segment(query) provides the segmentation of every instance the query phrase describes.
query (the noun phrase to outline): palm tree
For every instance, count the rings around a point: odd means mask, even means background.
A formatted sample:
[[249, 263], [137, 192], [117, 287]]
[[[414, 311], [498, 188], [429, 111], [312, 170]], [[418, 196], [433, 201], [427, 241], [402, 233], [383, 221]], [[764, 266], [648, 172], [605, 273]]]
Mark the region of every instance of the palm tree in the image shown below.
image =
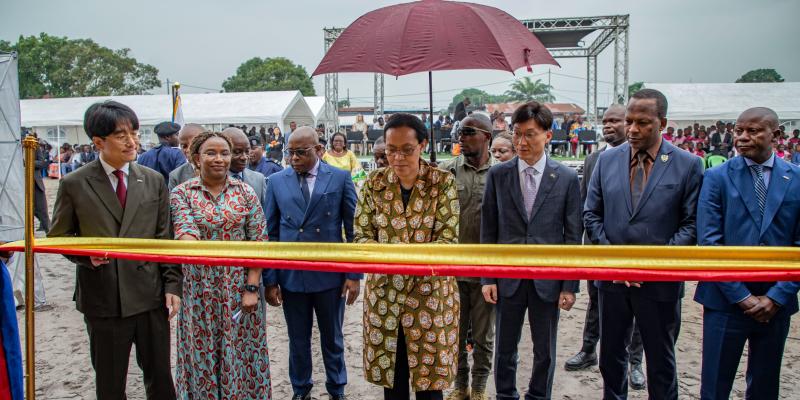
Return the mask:
[[511, 84], [511, 88], [504, 93], [510, 101], [524, 102], [534, 100], [542, 103], [555, 102], [555, 97], [551, 92], [553, 86], [546, 84], [539, 79], [534, 81], [529, 77], [524, 77], [522, 80], [518, 80]]

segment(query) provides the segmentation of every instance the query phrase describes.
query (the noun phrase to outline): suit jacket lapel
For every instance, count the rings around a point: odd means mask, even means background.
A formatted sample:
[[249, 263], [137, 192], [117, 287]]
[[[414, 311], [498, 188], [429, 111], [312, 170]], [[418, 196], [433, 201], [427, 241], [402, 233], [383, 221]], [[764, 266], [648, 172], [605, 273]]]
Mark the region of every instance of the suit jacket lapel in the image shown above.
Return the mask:
[[95, 171], [91, 179], [86, 180], [92, 189], [100, 199], [114, 219], [116, 220], [117, 224], [121, 224], [123, 217], [123, 209], [114, 191], [108, 176], [106, 175], [101, 163], [98, 160], [95, 164]]
[[507, 183], [511, 189], [512, 196], [510, 196], [517, 209], [523, 221], [528, 221], [527, 212], [524, 206], [524, 195], [521, 188], [519, 172], [519, 158], [515, 157], [513, 163], [509, 166], [511, 169], [511, 173], [507, 175], [511, 181]]
[[559, 178], [558, 168], [558, 164], [549, 159], [547, 160], [535, 199], [530, 219], [528, 223], [532, 222], [550, 192]]
[[310, 211], [314, 209], [322, 196], [322, 194], [326, 192], [332, 174], [329, 169], [323, 167], [324, 163], [320, 163], [320, 167], [318, 169], [313, 192], [311, 194], [309, 202], [304, 215], [304, 222], [308, 218]]
[[[636, 209], [631, 217], [635, 217], [638, 212], [648, 200], [648, 199], [652, 193], [672, 161], [672, 158], [668, 155], [671, 154], [673, 149], [669, 143], [663, 140], [655, 160], [648, 180]], [[629, 191], [630, 189], [630, 185], [626, 185]]]
[[146, 185], [145, 179], [144, 175], [140, 174], [138, 165], [131, 163], [129, 167], [129, 172], [127, 190], [126, 205], [123, 214], [123, 218], [120, 230], [120, 235], [124, 236], [130, 226], [134, 221], [135, 216], [142, 199]]
[[785, 166], [779, 158], [775, 157], [774, 163], [771, 174], [763, 217], [760, 231], [760, 235], [763, 235], [770, 225], [774, 217], [783, 201], [784, 196], [790, 184], [791, 170]]
[[758, 205], [758, 201], [750, 172], [743, 158], [739, 156], [730, 161], [731, 167], [729, 170], [729, 175], [745, 206], [748, 210], [755, 224], [760, 226], [761, 221], [760, 212]]
[[617, 176], [621, 177], [623, 182], [622, 186], [626, 205], [629, 215], [633, 216], [632, 198], [629, 180], [630, 172], [630, 163], [631, 149], [629, 144], [625, 143], [621, 146], [625, 146], [622, 150], [623, 155], [615, 158], [617, 173], [616, 171]]
[[294, 200], [300, 210], [305, 214], [306, 204], [303, 198], [299, 182], [299, 177], [293, 168], [289, 167], [285, 169], [285, 173], [284, 180], [290, 195]]

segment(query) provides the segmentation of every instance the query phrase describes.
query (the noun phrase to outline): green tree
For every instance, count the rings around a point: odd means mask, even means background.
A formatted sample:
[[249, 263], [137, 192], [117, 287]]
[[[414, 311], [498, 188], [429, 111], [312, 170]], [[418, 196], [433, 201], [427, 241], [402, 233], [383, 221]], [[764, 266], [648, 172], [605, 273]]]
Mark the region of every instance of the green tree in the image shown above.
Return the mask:
[[503, 103], [507, 101], [506, 97], [503, 95], [493, 95], [479, 89], [473, 88], [469, 88], [463, 90], [452, 98], [453, 99], [448, 108], [448, 113], [452, 113], [455, 109], [456, 104], [462, 101], [465, 97], [469, 97], [471, 102], [471, 106], [480, 108], [489, 103]]
[[643, 88], [644, 82], [639, 81], [641, 82], [636, 82], [628, 86], [628, 98], [632, 97], [633, 94], [637, 92]]
[[780, 74], [774, 69], [758, 69], [752, 70], [746, 73], [736, 80], [736, 83], [747, 83], [770, 82], [784, 82], [784, 80]]
[[20, 37], [15, 44], [5, 41], [0, 41], [0, 51], [16, 51], [19, 55], [18, 66], [21, 98], [101, 96], [142, 94], [151, 89], [161, 86], [157, 70], [154, 66], [141, 63], [129, 55], [130, 49], [113, 50], [99, 45], [90, 39], [70, 39], [42, 33], [38, 36]]
[[283, 57], [263, 58], [255, 57], [241, 64], [234, 75], [226, 79], [222, 84], [225, 91], [232, 92], [289, 90], [299, 90], [305, 96], [314, 96], [315, 92], [312, 81], [305, 68]]
[[524, 77], [524, 78], [516, 81], [511, 84], [511, 88], [505, 92], [505, 96], [511, 101], [524, 102], [534, 100], [542, 103], [555, 102], [555, 96], [551, 93], [552, 87], [538, 79], [534, 81], [529, 77]]
[[338, 102], [338, 108], [344, 108], [351, 107], [351, 104], [349, 99], [343, 99]]

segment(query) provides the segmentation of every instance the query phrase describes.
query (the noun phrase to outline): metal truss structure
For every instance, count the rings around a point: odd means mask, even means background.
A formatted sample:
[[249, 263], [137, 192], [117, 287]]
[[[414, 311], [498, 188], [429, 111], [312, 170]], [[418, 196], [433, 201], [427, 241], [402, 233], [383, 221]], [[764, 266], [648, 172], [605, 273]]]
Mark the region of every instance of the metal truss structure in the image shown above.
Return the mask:
[[[325, 100], [327, 105], [326, 112], [326, 120], [334, 122], [334, 131], [338, 130], [338, 72], [331, 74], [325, 74]], [[374, 73], [374, 118], [382, 117], [384, 113], [384, 74]], [[344, 29], [342, 28], [324, 28], [324, 50], [326, 54], [333, 43], [339, 36]]]
[[[614, 47], [613, 90], [614, 103], [624, 104], [627, 100], [629, 53], [629, 14], [608, 16], [536, 19], [520, 20], [524, 25], [539, 38], [554, 58], [587, 58], [587, 99], [586, 104], [587, 116], [590, 122], [596, 122], [597, 104], [597, 56], [613, 43]], [[325, 74], [325, 98], [327, 105], [327, 120], [335, 123], [334, 129], [338, 130], [338, 74]], [[384, 74], [375, 73], [374, 78], [374, 114], [376, 118], [384, 114]], [[340, 28], [324, 28], [324, 48], [326, 53], [344, 29]], [[596, 31], [600, 31], [599, 36], [587, 46], [583, 41], [584, 38]]]
[[[539, 38], [554, 58], [587, 58], [587, 98], [586, 107], [588, 119], [592, 122], [596, 121], [597, 105], [597, 56], [613, 43], [614, 47], [613, 84], [613, 98], [615, 103], [624, 104], [627, 100], [629, 53], [629, 15], [615, 15], [609, 16], [537, 19], [521, 20], [524, 25]], [[583, 42], [583, 38], [596, 31], [601, 31], [596, 39], [587, 45]]]

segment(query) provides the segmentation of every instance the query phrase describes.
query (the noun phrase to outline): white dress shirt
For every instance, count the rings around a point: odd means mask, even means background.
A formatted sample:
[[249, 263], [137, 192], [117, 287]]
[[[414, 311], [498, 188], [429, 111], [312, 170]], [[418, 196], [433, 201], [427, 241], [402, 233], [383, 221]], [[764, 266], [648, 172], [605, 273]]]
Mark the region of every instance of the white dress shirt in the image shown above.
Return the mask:
[[[546, 165], [546, 161], [547, 157], [544, 151], [541, 158], [532, 166], [536, 172], [533, 177], [535, 184], [536, 184], [537, 194], [541, 185], [540, 185], [542, 178], [544, 169]], [[528, 164], [522, 159], [518, 157], [518, 168], [521, 191], [524, 193], [526, 185], [525, 171], [528, 167], [532, 167]]]
[[308, 186], [309, 192], [309, 196], [313, 195], [315, 183], [319, 168], [320, 160], [318, 159], [315, 165], [308, 173], [306, 177], [306, 181]]
[[[112, 186], [113, 191], [116, 192], [118, 183], [118, 179], [113, 172], [117, 170], [104, 161], [102, 155], [100, 155], [99, 158], [101, 164]], [[120, 169], [123, 173], [123, 177], [126, 190], [129, 188], [128, 182], [129, 172], [129, 167], [130, 163], [125, 163], [125, 165]]]

